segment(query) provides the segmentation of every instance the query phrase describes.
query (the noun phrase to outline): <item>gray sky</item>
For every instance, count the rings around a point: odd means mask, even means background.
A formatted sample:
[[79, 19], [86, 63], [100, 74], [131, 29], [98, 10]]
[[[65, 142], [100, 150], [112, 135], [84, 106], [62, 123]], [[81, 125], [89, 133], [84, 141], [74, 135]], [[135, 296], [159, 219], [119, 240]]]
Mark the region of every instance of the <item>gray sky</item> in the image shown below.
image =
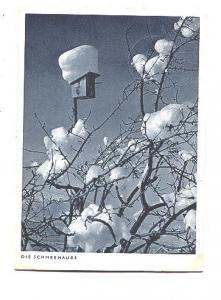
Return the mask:
[[[93, 45], [98, 49], [100, 77], [96, 80], [103, 83], [96, 86], [97, 99], [83, 100], [79, 103], [79, 118], [85, 118], [91, 110], [91, 115], [88, 125], [96, 125], [104, 119], [122, 97], [122, 92], [125, 86], [134, 79], [137, 75], [128, 64], [128, 53], [125, 35], [126, 27], [131, 26], [129, 37], [131, 46], [137, 43], [134, 49], [134, 54], [147, 52], [151, 47], [150, 41], [142, 38], [147, 37], [146, 23], [148, 23], [154, 41], [165, 36], [165, 30], [172, 29], [174, 23], [179, 18], [161, 17], [109, 16], [61, 15], [26, 15], [26, 24], [25, 63], [25, 75], [24, 88], [25, 94], [24, 105], [24, 147], [33, 150], [45, 151], [43, 141], [44, 133], [34, 117], [35, 112], [43, 122], [45, 122], [49, 133], [54, 128], [62, 126], [69, 128], [71, 123], [69, 118], [72, 106], [70, 86], [63, 80], [58, 63], [58, 56], [68, 50], [83, 44]], [[98, 143], [102, 143], [102, 137], [114, 135], [119, 127], [121, 120], [139, 113], [138, 94], [135, 93], [119, 113], [105, 126], [103, 131], [94, 140], [94, 148]], [[197, 73], [192, 73], [179, 74], [181, 102], [194, 101], [197, 96]], [[188, 63], [197, 65], [198, 50], [196, 46], [188, 49], [182, 54]], [[39, 159], [38, 155], [25, 152], [24, 160], [25, 164]], [[145, 98], [145, 111], [152, 111], [153, 104], [149, 98]]]

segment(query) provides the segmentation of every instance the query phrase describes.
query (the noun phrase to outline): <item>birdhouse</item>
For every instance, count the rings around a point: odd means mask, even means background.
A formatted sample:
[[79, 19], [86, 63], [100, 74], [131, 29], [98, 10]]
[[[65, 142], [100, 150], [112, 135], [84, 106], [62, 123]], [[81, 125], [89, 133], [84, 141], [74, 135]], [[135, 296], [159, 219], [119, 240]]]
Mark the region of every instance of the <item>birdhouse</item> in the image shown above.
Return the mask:
[[88, 99], [95, 98], [95, 79], [99, 76], [101, 76], [99, 74], [91, 72], [88, 72], [87, 74], [76, 80], [71, 83], [71, 88], [72, 96], [73, 98], [84, 99]]
[[84, 99], [95, 98], [95, 79], [99, 76], [98, 65], [98, 53], [97, 49], [92, 46], [88, 45], [83, 45], [63, 53], [59, 58], [58, 62], [62, 72], [63, 79], [67, 81], [71, 85], [72, 97], [79, 99]]

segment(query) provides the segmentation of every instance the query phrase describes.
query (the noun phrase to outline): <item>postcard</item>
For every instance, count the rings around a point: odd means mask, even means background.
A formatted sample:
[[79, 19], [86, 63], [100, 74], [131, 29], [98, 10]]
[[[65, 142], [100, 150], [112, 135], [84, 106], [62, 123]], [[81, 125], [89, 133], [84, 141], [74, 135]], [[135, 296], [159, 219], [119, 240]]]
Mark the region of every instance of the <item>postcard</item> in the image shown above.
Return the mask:
[[102, 15], [64, 14], [25, 14], [24, 71], [24, 101], [23, 126], [23, 170], [19, 243], [15, 269], [32, 270], [113, 271], [202, 271], [202, 256], [200, 235], [201, 219], [201, 207], [197, 204], [200, 193], [197, 188], [198, 148], [199, 55], [200, 18], [195, 16]]

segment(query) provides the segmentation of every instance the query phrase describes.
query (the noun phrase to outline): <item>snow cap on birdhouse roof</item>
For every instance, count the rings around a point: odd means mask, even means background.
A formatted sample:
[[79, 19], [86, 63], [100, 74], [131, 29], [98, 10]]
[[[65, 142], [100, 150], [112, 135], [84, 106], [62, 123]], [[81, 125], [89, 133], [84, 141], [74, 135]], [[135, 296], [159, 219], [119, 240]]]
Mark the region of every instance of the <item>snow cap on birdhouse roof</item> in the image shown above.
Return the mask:
[[76, 81], [84, 76], [89, 73], [93, 73], [97, 75], [99, 74], [98, 67], [98, 52], [96, 48], [92, 46], [88, 45], [84, 45], [80, 46], [65, 52], [61, 54], [58, 60], [59, 65], [62, 71], [62, 75], [63, 79], [67, 81], [70, 84]]

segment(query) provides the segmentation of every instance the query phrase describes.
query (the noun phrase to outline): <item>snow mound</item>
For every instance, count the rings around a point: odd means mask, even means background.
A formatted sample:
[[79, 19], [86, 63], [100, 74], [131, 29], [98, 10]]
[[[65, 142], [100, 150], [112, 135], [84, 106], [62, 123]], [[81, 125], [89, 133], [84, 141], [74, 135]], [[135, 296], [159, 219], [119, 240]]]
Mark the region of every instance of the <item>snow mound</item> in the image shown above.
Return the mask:
[[140, 75], [142, 77], [144, 75], [145, 69], [145, 64], [146, 64], [148, 59], [147, 58], [145, 55], [141, 54], [136, 54], [132, 59], [131, 65], [133, 66]]
[[73, 153], [73, 149], [78, 149], [80, 142], [88, 137], [88, 133], [85, 128], [83, 120], [79, 119], [72, 130], [72, 132], [68, 132], [64, 127], [59, 127], [52, 130], [50, 136], [44, 136], [44, 144], [47, 151], [47, 155], [49, 159], [43, 163], [37, 168], [36, 173], [42, 176], [45, 180], [51, 178], [55, 175], [63, 171], [67, 168], [69, 164], [68, 159], [71, 155]]
[[159, 82], [160, 81], [169, 61], [169, 55], [171, 52], [174, 44], [173, 41], [169, 41], [165, 39], [161, 39], [156, 42], [154, 48], [155, 46], [155, 49], [158, 53], [159, 54], [149, 59], [144, 55], [142, 54], [137, 54], [132, 58], [132, 62], [131, 65], [135, 68], [139, 75], [145, 79], [146, 80], [155, 80]]
[[42, 176], [45, 180], [51, 178], [51, 176], [52, 176], [61, 172], [67, 168], [68, 167], [68, 163], [66, 159], [61, 155], [57, 154], [51, 160], [47, 160], [43, 163], [41, 165], [37, 170], [36, 172], [37, 174]]
[[186, 228], [190, 228], [194, 231], [196, 231], [196, 211], [192, 209], [193, 210], [188, 211], [188, 213], [186, 215], [184, 219], [184, 223], [186, 224]]
[[180, 152], [178, 153], [182, 160], [185, 161], [185, 162], [191, 160], [194, 155], [193, 151], [181, 150], [182, 151], [178, 151]]
[[94, 165], [90, 167], [86, 175], [85, 182], [87, 184], [92, 181], [92, 180], [97, 178], [104, 173], [104, 171], [100, 166]]
[[163, 195], [164, 201], [169, 205], [174, 205], [176, 202], [176, 204], [179, 209], [190, 205], [196, 202], [197, 192], [197, 187], [194, 183], [190, 183], [188, 184], [178, 192], [176, 194], [174, 193], [167, 194]]
[[140, 146], [138, 146], [138, 142], [140, 141], [133, 139], [129, 141], [128, 144], [127, 148], [132, 152], [138, 152], [140, 150]]
[[169, 41], [165, 39], [161, 39], [156, 42], [154, 47], [157, 52], [162, 55], [166, 55], [165, 56], [170, 54], [173, 48], [174, 43], [173, 41]]
[[159, 111], [151, 113], [146, 113], [143, 119], [143, 124], [142, 122], [141, 130], [142, 134], [147, 136], [150, 139], [161, 139], [166, 137], [170, 134], [171, 130], [171, 127], [178, 125], [183, 118], [184, 115], [186, 110], [187, 110], [187, 106], [183, 104], [169, 104], [163, 108]]
[[64, 127], [58, 127], [60, 128], [53, 129], [51, 132], [52, 138], [55, 143], [59, 144], [63, 144], [67, 140], [68, 132]]
[[58, 60], [59, 65], [62, 71], [62, 75], [64, 80], [68, 81], [68, 83], [70, 83], [76, 80], [89, 72], [99, 73], [98, 68], [98, 52], [96, 48], [92, 46], [88, 45], [83, 45], [78, 47], [77, 47], [61, 54]]
[[145, 81], [150, 80], [155, 80], [159, 82], [161, 79], [162, 75], [166, 68], [168, 63], [169, 57], [170, 56], [165, 56], [160, 54], [149, 59], [149, 60], [143, 55], [139, 54], [134, 56], [132, 61], [132, 65], [136, 70], [141, 77], [145, 79]]
[[145, 66], [146, 77], [146, 80], [157, 80], [159, 83], [165, 70], [167, 66], [169, 60], [169, 56], [159, 55], [156, 56], [148, 60]]
[[73, 220], [69, 227], [69, 232], [75, 234], [68, 237], [68, 246], [73, 247], [80, 246], [86, 252], [95, 252], [106, 247], [110, 247], [114, 244], [119, 244], [121, 239], [129, 240], [130, 234], [129, 230], [123, 220], [115, 214], [114, 214], [112, 209], [104, 209], [101, 211], [99, 211], [99, 207], [95, 204], [90, 204], [82, 213], [77, 219]]
[[177, 32], [180, 28], [182, 36], [187, 38], [191, 37], [199, 30], [200, 26], [200, 19], [197, 17], [192, 17], [184, 18], [186, 17], [182, 17], [177, 21], [179, 22], [174, 23], [174, 28]]
[[108, 136], [107, 138], [106, 135], [103, 139], [104, 145], [107, 146], [108, 146], [109, 142]]
[[80, 119], [79, 119], [72, 130], [72, 134], [80, 137], [84, 139], [86, 139], [88, 135], [88, 133], [85, 128], [84, 123], [84, 121]]
[[114, 168], [112, 171], [111, 169], [110, 177], [110, 181], [113, 181], [122, 179], [128, 176], [129, 175], [129, 171], [123, 167], [118, 167]]

